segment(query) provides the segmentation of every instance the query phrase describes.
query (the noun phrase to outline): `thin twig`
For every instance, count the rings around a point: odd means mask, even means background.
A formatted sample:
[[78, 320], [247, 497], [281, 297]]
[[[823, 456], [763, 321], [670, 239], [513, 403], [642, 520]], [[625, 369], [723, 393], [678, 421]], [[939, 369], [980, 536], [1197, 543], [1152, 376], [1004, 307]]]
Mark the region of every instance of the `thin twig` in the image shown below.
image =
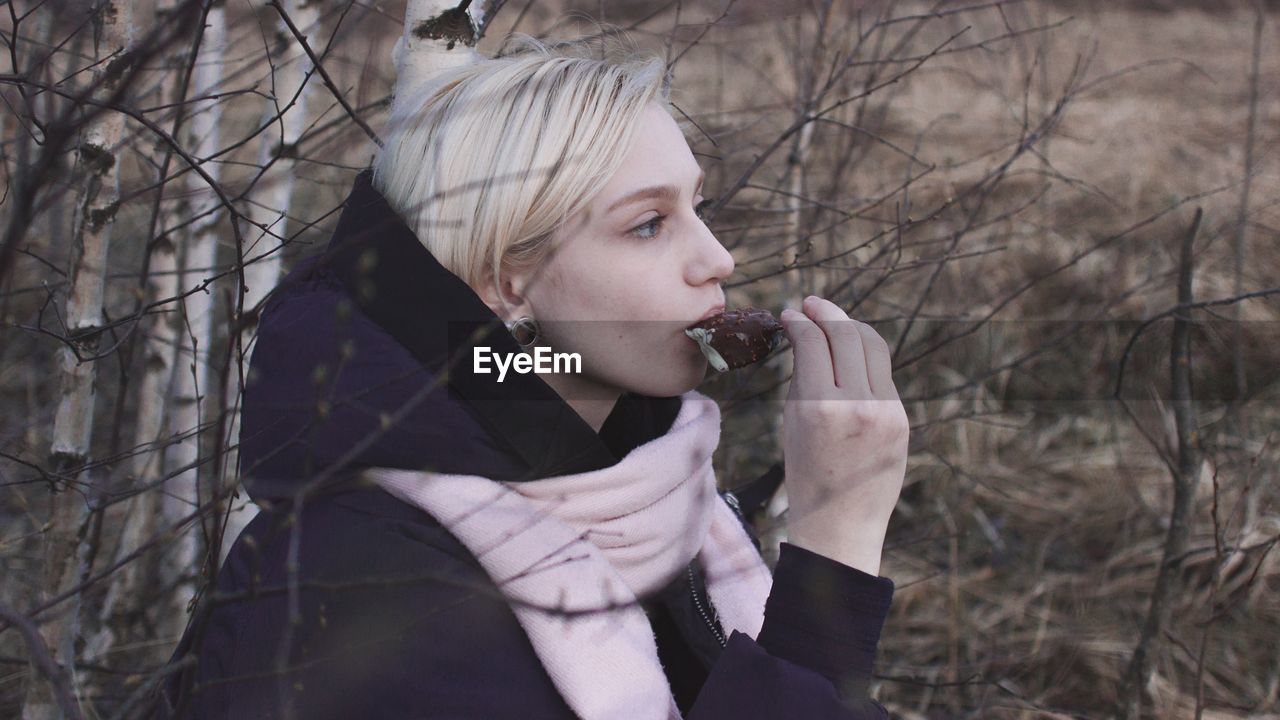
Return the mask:
[[350, 117], [380, 149], [384, 144], [378, 136], [349, 104], [309, 45], [284, 8], [275, 0], [269, 0], [268, 5], [276, 9], [281, 18], [307, 55], [328, 88]]
[[17, 628], [26, 643], [31, 660], [49, 680], [54, 690], [54, 695], [63, 714], [71, 720], [80, 720], [83, 716], [74, 695], [70, 680], [64, 668], [54, 661], [38, 629], [32, 620], [11, 608], [6, 604], [0, 601], [0, 617], [12, 626]]
[[[1131, 659], [1119, 696], [1118, 717], [1128, 720], [1139, 720], [1142, 694], [1152, 670], [1152, 645], [1167, 623], [1171, 611], [1170, 598], [1188, 539], [1190, 514], [1198, 477], [1200, 446], [1192, 402], [1190, 340], [1191, 315], [1188, 310], [1176, 315], [1172, 334], [1171, 361], [1172, 402], [1175, 419], [1179, 454], [1177, 471], [1174, 475], [1174, 499], [1161, 562], [1145, 623]], [[1197, 208], [1190, 228], [1181, 242], [1177, 293], [1179, 304], [1192, 303], [1193, 244], [1200, 227], [1203, 214], [1202, 208]]]

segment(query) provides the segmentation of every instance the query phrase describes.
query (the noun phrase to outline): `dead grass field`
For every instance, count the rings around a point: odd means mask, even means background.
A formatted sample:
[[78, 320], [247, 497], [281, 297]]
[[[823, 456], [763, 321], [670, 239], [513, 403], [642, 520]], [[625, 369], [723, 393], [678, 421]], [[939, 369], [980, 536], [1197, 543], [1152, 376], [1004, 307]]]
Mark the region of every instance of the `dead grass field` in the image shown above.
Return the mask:
[[[787, 299], [777, 248], [799, 228], [819, 256], [841, 252], [840, 258], [788, 274], [807, 292], [829, 294], [897, 346], [895, 382], [913, 420], [912, 455], [881, 572], [898, 586], [880, 648], [874, 696], [904, 719], [1113, 717], [1119, 684], [1139, 635], [1159, 566], [1173, 492], [1168, 457], [1176, 444], [1170, 398], [1167, 322], [1137, 344], [1125, 393], [1132, 417], [1111, 396], [1121, 349], [1140, 322], [1174, 305], [1177, 244], [1198, 205], [1206, 213], [1195, 246], [1195, 298], [1228, 298], [1235, 295], [1234, 244], [1244, 168], [1253, 15], [1245, 3], [1026, 3], [895, 25], [879, 55], [917, 24], [898, 57], [916, 58], [944, 49], [901, 78], [831, 116], [846, 124], [817, 126], [799, 166], [800, 205], [788, 205], [788, 148], [775, 152], [712, 225], [738, 259], [729, 302], [776, 307]], [[1280, 509], [1276, 505], [1280, 305], [1272, 295], [1200, 313], [1204, 328], [1192, 344], [1196, 407], [1204, 456], [1187, 554], [1173, 595], [1171, 626], [1156, 645], [1146, 717], [1192, 718], [1201, 692], [1204, 719], [1280, 718], [1280, 558]], [[753, 0], [720, 21], [677, 63], [673, 98], [699, 126], [689, 136], [714, 192], [721, 191], [796, 117], [797, 67], [790, 32], [812, 39], [817, 27], [812, 8]], [[1280, 11], [1273, 4], [1265, 26], [1242, 285], [1246, 292], [1280, 286], [1280, 87]], [[285, 251], [289, 263], [326, 242], [355, 171], [368, 163], [374, 148], [358, 130], [346, 127], [303, 146], [292, 220], [303, 229]], [[52, 418], [54, 383], [41, 381], [56, 345], [27, 335], [0, 351], [1, 430], [7, 453], [40, 458]], [[397, 1], [351, 20], [329, 60], [357, 108], [388, 94], [394, 77], [389, 55], [404, 7]], [[780, 457], [774, 436], [777, 399], [727, 404], [719, 460], [727, 486], [749, 479]], [[531, 7], [520, 29], [546, 28], [570, 9], [619, 24], [661, 8], [657, 3], [621, 2], [602, 15], [596, 1]], [[240, 87], [265, 74], [254, 10], [230, 7]], [[113, 248], [111, 297], [127, 298], [144, 250], [138, 241]], [[686, 3], [674, 50], [681, 51], [719, 11], [707, 3]], [[910, 59], [858, 67], [833, 97], [857, 93], [874, 70], [880, 82], [916, 64]], [[223, 132], [241, 136], [260, 118], [260, 98], [232, 99]], [[1231, 312], [1242, 318], [1248, 395], [1235, 397]], [[247, 145], [223, 166], [225, 184], [236, 189], [253, 177], [256, 148]], [[5, 327], [27, 322], [39, 311], [40, 296], [28, 294], [9, 299]], [[32, 516], [36, 490], [19, 488], [2, 506], [6, 523]], [[150, 202], [142, 197], [119, 213], [123, 237], [144, 230]], [[492, 52], [524, 5], [505, 7], [480, 49]], [[670, 7], [640, 27], [659, 49], [675, 18]], [[1057, 120], [992, 181], [986, 180], [1039, 123]], [[5, 567], [24, 574], [33, 568], [13, 530]], [[309, 110], [318, 125], [342, 113], [323, 91]], [[125, 187], [150, 182], [141, 154], [125, 164]], [[787, 368], [775, 361], [751, 378], [756, 389], [781, 381]], [[980, 332], [930, 350], [933, 341], [990, 316]], [[26, 260], [13, 287], [36, 285], [48, 272]], [[118, 388], [104, 382], [98, 410], [105, 427]], [[831, 48], [851, 47], [858, 25], [829, 36]], [[713, 380], [706, 391], [735, 399], [744, 390]], [[923, 4], [901, 2], [893, 17], [922, 12]], [[1085, 320], [1084, 327], [1052, 347], [1047, 340]], [[838, 4], [833, 22], [852, 19], [852, 8]], [[863, 2], [866, 27], [878, 6]], [[378, 129], [386, 113], [366, 118]]]
[[[966, 14], [927, 24], [911, 47], [972, 44], [1013, 27], [1055, 26], [1047, 30], [932, 59], [885, 90], [860, 120], [878, 136], [936, 168], [910, 186], [910, 203], [920, 214], [971, 186], [1005, 158], [1023, 133], [1055, 108], [1079, 59], [1090, 59], [1082, 81], [1039, 151], [1016, 159], [989, 201], [998, 208], [1033, 203], [1016, 216], [973, 233], [956, 251], [993, 250], [953, 264], [939, 276], [918, 315], [940, 326], [982, 317], [1017, 288], [1107, 238], [1119, 238], [1002, 306], [979, 349], [960, 344], [895, 371], [896, 383], [914, 418], [912, 459], [882, 572], [899, 587], [881, 645], [877, 697], [902, 718], [1112, 717], [1118, 684], [1134, 649], [1159, 564], [1172, 494], [1170, 472], [1144, 433], [1167, 452], [1175, 437], [1168, 399], [1168, 330], [1138, 347], [1145, 364], [1127, 393], [1136, 421], [1110, 398], [1118, 349], [1137, 323], [1173, 304], [1176, 249], [1195, 205], [1206, 211], [1196, 248], [1195, 297], [1224, 298], [1233, 295], [1233, 240], [1241, 191], [1253, 14], [1244, 8], [1148, 10], [1093, 4], [1032, 3], [998, 13]], [[1157, 652], [1147, 711], [1157, 718], [1195, 717], [1198, 661], [1203, 651], [1203, 718], [1280, 717], [1275, 649], [1280, 645], [1280, 567], [1270, 548], [1280, 534], [1275, 481], [1277, 303], [1261, 299], [1242, 304], [1251, 392], [1248, 403], [1231, 409], [1231, 337], [1225, 324], [1210, 321], [1194, 358], [1205, 459], [1188, 556], [1174, 598], [1173, 622]], [[795, 89], [780, 22], [770, 19], [714, 32], [676, 76], [690, 114], [720, 134], [696, 147], [729, 177], [792, 120]], [[1265, 36], [1243, 288], [1276, 286], [1280, 185], [1280, 95], [1271, 79], [1280, 75], [1273, 14]], [[822, 200], [852, 210], [901, 186], [911, 163], [881, 143]], [[856, 300], [855, 316], [874, 323], [892, 346], [923, 284], [918, 276], [905, 275]], [[1033, 349], [1045, 334], [1087, 316], [1099, 322], [1041, 359], [989, 378], [969, 392], [925, 400]], [[745, 479], [770, 452], [767, 428], [744, 412], [727, 421], [751, 447], [728, 450]], [[807, 175], [810, 191], [838, 172], [827, 163], [847, 128], [816, 130]], [[883, 232], [887, 211], [851, 221], [816, 242], [827, 248], [851, 247]], [[761, 238], [783, 231], [760, 207], [786, 207], [770, 190], [751, 190], [738, 202]], [[958, 221], [948, 211], [921, 229], [915, 258], [930, 256]], [[849, 270], [835, 269], [810, 275], [813, 288], [836, 286]], [[743, 287], [749, 297], [769, 302], [777, 291], [768, 280]], [[1237, 549], [1214, 553], [1214, 482], [1221, 543]], [[853, 253], [854, 265], [879, 257], [873, 242]], [[740, 259], [739, 272], [760, 272]], [[778, 184], [782, 169], [764, 176]]]

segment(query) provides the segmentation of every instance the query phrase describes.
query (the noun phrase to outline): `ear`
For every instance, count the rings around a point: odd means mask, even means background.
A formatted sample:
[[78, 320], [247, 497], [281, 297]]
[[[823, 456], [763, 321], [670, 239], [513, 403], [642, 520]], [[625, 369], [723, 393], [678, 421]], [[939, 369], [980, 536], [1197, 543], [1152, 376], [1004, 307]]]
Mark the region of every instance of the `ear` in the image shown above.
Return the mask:
[[492, 271], [487, 271], [476, 293], [498, 318], [505, 321], [515, 319], [525, 315], [532, 315], [532, 309], [523, 295], [528, 279], [526, 272], [504, 272], [500, 288], [493, 280]]

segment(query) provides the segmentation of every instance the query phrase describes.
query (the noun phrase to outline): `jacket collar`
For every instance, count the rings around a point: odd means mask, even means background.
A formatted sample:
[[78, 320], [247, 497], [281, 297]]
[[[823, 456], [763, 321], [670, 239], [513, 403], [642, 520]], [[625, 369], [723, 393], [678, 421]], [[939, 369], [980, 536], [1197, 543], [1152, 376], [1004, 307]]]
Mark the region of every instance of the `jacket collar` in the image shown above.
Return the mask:
[[[434, 372], [447, 372], [449, 392], [458, 394], [495, 437], [512, 448], [528, 467], [526, 476], [506, 480], [525, 480], [590, 471], [610, 466], [633, 448], [667, 432], [680, 408], [680, 397], [658, 398], [624, 393], [598, 434], [548, 385], [535, 374], [508, 373], [502, 384], [493, 376], [470, 373], [471, 343], [462, 340], [478, 330], [495, 353], [516, 353], [520, 349], [502, 323], [465, 282], [441, 265], [371, 183], [372, 170], [364, 169], [357, 176], [330, 242], [318, 264], [340, 282], [364, 314]], [[461, 361], [446, 363], [451, 356]]]

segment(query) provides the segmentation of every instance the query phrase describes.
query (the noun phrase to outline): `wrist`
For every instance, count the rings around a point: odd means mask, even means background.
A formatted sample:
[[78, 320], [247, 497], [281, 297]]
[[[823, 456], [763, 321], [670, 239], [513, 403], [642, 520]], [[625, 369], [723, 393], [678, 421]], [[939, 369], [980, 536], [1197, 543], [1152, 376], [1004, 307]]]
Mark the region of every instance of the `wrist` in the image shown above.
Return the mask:
[[787, 529], [787, 542], [875, 576], [879, 576], [879, 571], [888, 524], [850, 520], [838, 522], [825, 521], [812, 515], [789, 522]]

